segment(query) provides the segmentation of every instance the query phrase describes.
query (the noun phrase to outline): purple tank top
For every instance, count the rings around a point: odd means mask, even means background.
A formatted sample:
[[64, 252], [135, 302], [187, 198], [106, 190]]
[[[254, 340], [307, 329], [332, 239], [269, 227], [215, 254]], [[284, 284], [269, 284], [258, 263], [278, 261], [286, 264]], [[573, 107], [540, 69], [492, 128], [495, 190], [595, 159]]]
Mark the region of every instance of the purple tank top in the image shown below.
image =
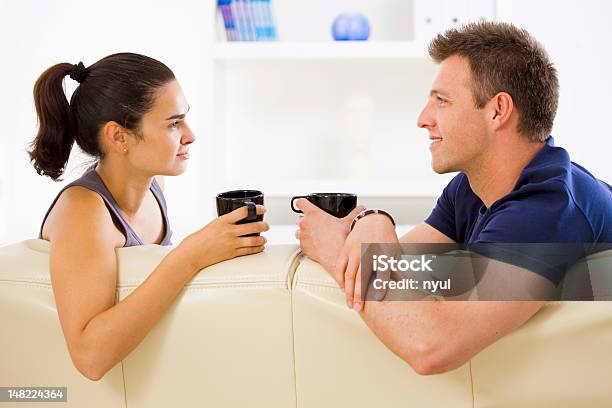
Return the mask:
[[[42, 222], [39, 234], [39, 239], [42, 239], [42, 230], [45, 222], [50, 212], [59, 198], [63, 191], [72, 186], [81, 186], [98, 193], [103, 199], [114, 221], [126, 238], [124, 247], [143, 245], [143, 243], [122, 215], [115, 200], [96, 171], [94, 164], [83, 176], [64, 187], [58, 194], [48, 210]], [[150, 188], [161, 209], [163, 220], [165, 234], [160, 244], [164, 246], [172, 245], [171, 239], [172, 231], [171, 231], [167, 214], [167, 208], [164, 196], [162, 190], [154, 178]]]

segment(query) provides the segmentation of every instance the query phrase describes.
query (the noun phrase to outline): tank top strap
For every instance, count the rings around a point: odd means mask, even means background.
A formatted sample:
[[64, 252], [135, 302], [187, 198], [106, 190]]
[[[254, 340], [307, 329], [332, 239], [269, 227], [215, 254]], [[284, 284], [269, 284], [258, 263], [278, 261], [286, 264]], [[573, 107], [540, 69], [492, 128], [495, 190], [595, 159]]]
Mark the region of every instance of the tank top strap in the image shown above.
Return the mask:
[[[65, 186], [58, 194], [47, 211], [40, 228], [39, 235], [39, 239], [42, 239], [42, 229], [49, 214], [62, 193], [67, 189], [74, 186], [79, 186], [84, 187], [97, 193], [101, 196], [114, 221], [126, 238], [124, 247], [143, 245], [143, 243], [138, 236], [125, 219], [120, 210], [118, 205], [110, 192], [96, 171], [94, 165], [81, 177]], [[167, 208], [165, 199], [160, 187], [157, 182], [153, 179], [150, 189], [159, 205], [162, 215], [165, 233], [160, 245], [172, 245], [171, 240], [172, 231], [171, 231], [167, 214]]]

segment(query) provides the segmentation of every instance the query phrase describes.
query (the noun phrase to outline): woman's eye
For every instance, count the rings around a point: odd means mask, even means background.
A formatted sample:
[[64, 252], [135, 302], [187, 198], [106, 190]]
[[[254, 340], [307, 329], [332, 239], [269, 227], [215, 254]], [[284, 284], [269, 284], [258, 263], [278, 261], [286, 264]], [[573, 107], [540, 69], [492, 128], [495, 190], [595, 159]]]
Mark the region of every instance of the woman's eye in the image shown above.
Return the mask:
[[170, 126], [172, 128], [177, 128], [180, 122], [179, 121], [175, 121], [171, 123]]

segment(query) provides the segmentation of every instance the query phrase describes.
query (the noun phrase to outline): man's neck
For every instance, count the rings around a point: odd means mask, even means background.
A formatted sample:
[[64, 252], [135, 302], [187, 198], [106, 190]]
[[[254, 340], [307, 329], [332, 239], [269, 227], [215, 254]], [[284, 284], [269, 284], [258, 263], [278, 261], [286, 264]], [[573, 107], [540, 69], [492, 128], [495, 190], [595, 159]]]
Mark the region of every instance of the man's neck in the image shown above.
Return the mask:
[[520, 136], [516, 138], [509, 138], [500, 137], [500, 142], [492, 145], [474, 167], [465, 172], [472, 190], [481, 200], [488, 209], [495, 202], [511, 192], [514, 188], [522, 171], [534, 158], [544, 146], [545, 142], [536, 143], [525, 140]]

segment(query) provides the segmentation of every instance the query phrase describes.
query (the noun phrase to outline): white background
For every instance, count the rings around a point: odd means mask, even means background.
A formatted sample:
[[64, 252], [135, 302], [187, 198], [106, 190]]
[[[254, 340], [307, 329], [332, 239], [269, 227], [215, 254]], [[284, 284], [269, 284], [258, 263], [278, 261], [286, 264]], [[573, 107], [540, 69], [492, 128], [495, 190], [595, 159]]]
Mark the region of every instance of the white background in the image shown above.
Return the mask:
[[[167, 198], [175, 234], [175, 243], [183, 236], [211, 219], [208, 202], [203, 204], [200, 193], [205, 172], [215, 171], [201, 160], [215, 136], [207, 125], [210, 119], [208, 90], [213, 85], [207, 80], [210, 67], [207, 59], [215, 30], [201, 18], [212, 4], [203, 0], [151, 1], [86, 1], [62, 0], [50, 1], [36, 0], [19, 2], [2, 0], [0, 4], [0, 76], [2, 80], [0, 154], [0, 243], [36, 237], [43, 215], [61, 185], [37, 175], [29, 163], [25, 150], [36, 132], [36, 120], [32, 97], [33, 84], [42, 71], [54, 63], [82, 61], [88, 65], [109, 54], [122, 51], [139, 52], [161, 60], [171, 67], [181, 84], [192, 107], [190, 123], [199, 138], [194, 147], [189, 169], [184, 176], [167, 180]], [[512, 22], [529, 30], [547, 49], [559, 72], [561, 87], [561, 99], [553, 134], [558, 145], [568, 148], [573, 160], [581, 164], [602, 180], [612, 183], [612, 167], [608, 157], [612, 149], [611, 133], [608, 127], [608, 100], [612, 92], [612, 81], [608, 78], [612, 69], [609, 41], [612, 36], [609, 19], [612, 14], [612, 5], [607, 1], [590, 1], [516, 0], [508, 3]], [[71, 162], [66, 179], [75, 179], [82, 169], [77, 156]], [[282, 154], [269, 145], [269, 158]], [[287, 8], [292, 0], [283, 0], [282, 7]], [[68, 92], [75, 85], [68, 79]]]

